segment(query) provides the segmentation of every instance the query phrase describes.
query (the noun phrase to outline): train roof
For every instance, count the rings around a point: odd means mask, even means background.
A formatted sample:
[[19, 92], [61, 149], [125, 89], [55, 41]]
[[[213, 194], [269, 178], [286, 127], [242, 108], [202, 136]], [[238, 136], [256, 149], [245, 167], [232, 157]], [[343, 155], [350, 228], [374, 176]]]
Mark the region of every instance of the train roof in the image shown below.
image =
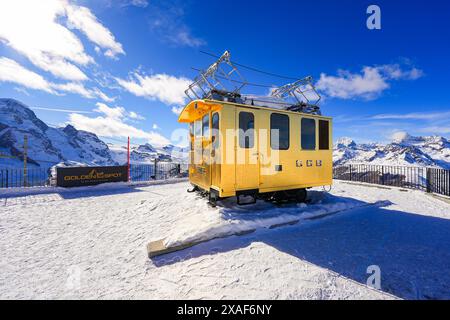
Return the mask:
[[325, 116], [315, 114], [305, 113], [277, 108], [270, 107], [258, 105], [251, 105], [227, 101], [214, 100], [208, 99], [198, 99], [192, 101], [186, 105], [179, 115], [178, 122], [185, 123], [189, 123], [195, 121], [199, 119], [206, 113], [210, 111], [214, 111], [219, 110], [225, 105], [232, 105], [250, 109], [265, 110], [275, 112], [291, 114], [298, 114], [310, 117], [325, 119], [330, 120], [333, 118]]

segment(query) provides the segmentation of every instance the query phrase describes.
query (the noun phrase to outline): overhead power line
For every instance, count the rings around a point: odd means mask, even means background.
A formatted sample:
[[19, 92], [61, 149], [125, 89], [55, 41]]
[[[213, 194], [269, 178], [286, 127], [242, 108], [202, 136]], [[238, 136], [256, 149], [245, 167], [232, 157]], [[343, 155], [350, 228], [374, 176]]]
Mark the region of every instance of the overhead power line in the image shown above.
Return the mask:
[[[278, 85], [259, 84], [255, 83], [240, 81], [241, 80], [228, 79], [224, 77], [219, 75], [215, 75], [215, 77], [233, 82], [247, 85], [252, 86], [260, 87], [271, 88], [278, 87]], [[190, 67], [194, 70], [200, 72], [202, 72], [202, 70], [198, 68], [192, 67]]]
[[[275, 77], [291, 80], [298, 80], [302, 78], [303, 77], [292, 77], [278, 74], [266, 71], [242, 64], [235, 61], [230, 61], [234, 64], [243, 68], [245, 68], [252, 71], [264, 74]], [[219, 56], [211, 53], [200, 50], [201, 53], [208, 55], [212, 57], [219, 58]]]

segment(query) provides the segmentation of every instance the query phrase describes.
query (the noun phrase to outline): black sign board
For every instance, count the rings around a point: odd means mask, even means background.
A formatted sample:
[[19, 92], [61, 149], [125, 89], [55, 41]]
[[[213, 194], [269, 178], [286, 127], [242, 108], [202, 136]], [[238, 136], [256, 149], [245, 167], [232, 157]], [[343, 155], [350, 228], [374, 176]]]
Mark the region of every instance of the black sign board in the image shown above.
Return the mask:
[[74, 187], [100, 184], [110, 182], [124, 182], [128, 181], [128, 166], [105, 166], [103, 167], [63, 167], [57, 168], [57, 186], [64, 187]]

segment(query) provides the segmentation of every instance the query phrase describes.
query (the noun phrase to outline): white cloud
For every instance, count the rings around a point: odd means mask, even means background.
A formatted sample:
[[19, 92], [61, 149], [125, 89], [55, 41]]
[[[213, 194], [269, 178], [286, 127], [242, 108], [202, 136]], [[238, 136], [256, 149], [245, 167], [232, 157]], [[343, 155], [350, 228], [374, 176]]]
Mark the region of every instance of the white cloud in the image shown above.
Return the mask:
[[22, 87], [14, 87], [13, 89], [18, 92], [28, 96], [30, 96], [29, 92], [24, 88]]
[[124, 138], [128, 137], [147, 140], [152, 144], [159, 146], [167, 145], [171, 142], [159, 133], [152, 131], [148, 132], [130, 125], [124, 122], [129, 114], [123, 107], [117, 107], [113, 108], [101, 103], [96, 103], [97, 109], [93, 109], [96, 112], [102, 113], [102, 116], [94, 117], [90, 117], [75, 113], [70, 114], [69, 119], [69, 123], [76, 127], [77, 129], [92, 132], [100, 136], [107, 137], [117, 137]]
[[122, 6], [134, 6], [144, 8], [148, 6], [149, 4], [147, 0], [125, 0], [122, 2]]
[[77, 94], [89, 99], [100, 98], [105, 101], [110, 102], [114, 100], [102, 92], [98, 88], [88, 89], [82, 84], [73, 82], [63, 83], [53, 83], [48, 81], [40, 75], [24, 67], [13, 60], [5, 57], [0, 57], [0, 82], [9, 82], [19, 84], [25, 87], [32, 89], [44, 91], [56, 95], [62, 94], [62, 92], [67, 92]]
[[119, 106], [115, 107], [110, 107], [103, 103], [98, 102], [100, 103], [96, 103], [97, 108], [93, 111], [103, 113], [106, 117], [114, 119], [119, 119], [126, 120], [130, 119], [135, 120], [145, 120], [145, 118], [137, 113], [133, 111], [126, 111], [125, 108]]
[[51, 84], [45, 80], [42, 76], [25, 68], [19, 64], [15, 61], [4, 57], [0, 57], [0, 82], [9, 82], [19, 84], [28, 88], [45, 91], [46, 92], [56, 94], [56, 92], [52, 88]]
[[103, 103], [96, 103], [97, 108], [93, 110], [98, 113], [102, 113], [107, 117], [113, 119], [120, 119], [124, 118], [126, 114], [126, 110], [122, 107], [110, 107]]
[[142, 116], [133, 111], [131, 111], [129, 112], [129, 116], [131, 119], [138, 120], [145, 120], [145, 117]]
[[395, 142], [400, 142], [406, 139], [411, 136], [406, 132], [404, 131], [396, 131], [391, 135], [391, 139]]
[[33, 64], [57, 77], [73, 81], [83, 81], [88, 79], [87, 75], [79, 68], [95, 62], [93, 58], [87, 54], [81, 41], [67, 26], [81, 30], [92, 42], [105, 49], [105, 55], [114, 56], [120, 53], [124, 53], [121, 44], [115, 41], [113, 35], [102, 25], [98, 21], [88, 8], [73, 5], [67, 0], [42, 0], [38, 1], [22, 0], [1, 0], [0, 5], [0, 41], [1, 41], [29, 59]]
[[155, 130], [159, 130], [160, 128], [155, 122], [152, 126], [152, 129]]
[[176, 104], [184, 104], [186, 97], [184, 92], [191, 82], [188, 78], [181, 77], [178, 78], [167, 74], [158, 74], [149, 76], [134, 72], [128, 80], [117, 78], [116, 79], [120, 86], [136, 96], [145, 97], [152, 100], [156, 99], [162, 101], [163, 103], [171, 105]]
[[87, 89], [83, 84], [74, 82], [68, 82], [70, 83], [58, 84], [52, 84], [52, 87], [57, 90], [81, 95], [82, 96], [89, 99], [100, 98], [105, 101], [110, 102], [114, 100], [103, 93], [97, 88], [92, 89]]
[[382, 114], [376, 115], [371, 117], [371, 119], [382, 120], [388, 119], [401, 120], [434, 120], [450, 118], [450, 111], [446, 111], [442, 112], [429, 112], [417, 113], [395, 114]]
[[174, 105], [171, 109], [171, 110], [174, 114], [178, 115], [182, 112], [183, 108], [184, 107], [176, 107]]
[[391, 80], [415, 80], [423, 76], [423, 72], [415, 67], [405, 70], [403, 70], [399, 64], [386, 65], [371, 67], [367, 66], [362, 69], [361, 73], [354, 73], [344, 70], [339, 70], [337, 76], [329, 76], [323, 73], [322, 74], [316, 85], [317, 89], [323, 92], [330, 97], [345, 99], [361, 98], [366, 99], [373, 99], [379, 96], [385, 90], [389, 88]]
[[78, 29], [84, 33], [89, 39], [99, 47], [106, 49], [105, 55], [109, 57], [114, 57], [118, 54], [123, 54], [125, 53], [120, 42], [116, 41], [112, 33], [105, 27], [101, 24], [88, 8], [80, 6], [72, 5], [67, 3], [65, 7], [67, 15], [69, 27]]
[[206, 43], [203, 39], [197, 38], [191, 35], [191, 33], [186, 29], [184, 30], [180, 30], [171, 34], [167, 35], [167, 39], [173, 44], [177, 45], [178, 46], [199, 47], [205, 45], [206, 45]]

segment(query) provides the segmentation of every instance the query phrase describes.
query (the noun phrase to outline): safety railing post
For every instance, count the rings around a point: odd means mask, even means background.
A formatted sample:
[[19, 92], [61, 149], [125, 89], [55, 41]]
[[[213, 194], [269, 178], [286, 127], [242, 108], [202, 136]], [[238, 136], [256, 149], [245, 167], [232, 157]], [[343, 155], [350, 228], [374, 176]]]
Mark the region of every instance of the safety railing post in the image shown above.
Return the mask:
[[429, 193], [431, 192], [431, 170], [432, 169], [428, 168], [426, 170], [426, 192]]

